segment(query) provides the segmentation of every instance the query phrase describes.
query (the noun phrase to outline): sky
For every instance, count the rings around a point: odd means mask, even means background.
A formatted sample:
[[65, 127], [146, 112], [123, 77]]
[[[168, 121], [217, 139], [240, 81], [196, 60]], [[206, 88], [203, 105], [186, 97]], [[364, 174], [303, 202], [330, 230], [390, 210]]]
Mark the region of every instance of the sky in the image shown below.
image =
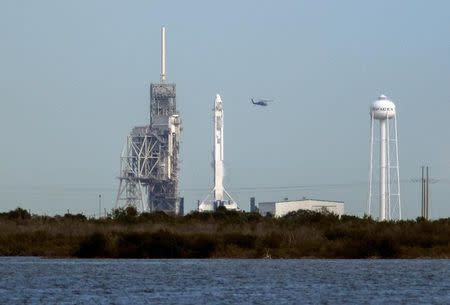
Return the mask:
[[[450, 1], [162, 1], [40, 1], [0, 0], [0, 211], [8, 211], [19, 206], [41, 214], [83, 213], [90, 216], [98, 213], [98, 194], [102, 195], [102, 210], [114, 208], [118, 182], [120, 152], [132, 127], [149, 123], [149, 83], [159, 81], [160, 57], [160, 26], [167, 26], [167, 79], [177, 84], [177, 102], [183, 126], [180, 160], [180, 195], [184, 197], [186, 211], [193, 210], [212, 188], [212, 110], [215, 94], [221, 94], [224, 104], [226, 188], [243, 209], [249, 210], [249, 197], [255, 196], [257, 201], [310, 198], [344, 201], [346, 214], [362, 215], [366, 210], [369, 152], [369, 106], [381, 93], [386, 95], [397, 105], [403, 218], [416, 218], [420, 213], [420, 185], [411, 179], [420, 177], [420, 165], [429, 165], [431, 177], [437, 180], [431, 187], [431, 218], [450, 217], [450, 147], [448, 121], [450, 111]], [[249, 104], [251, 96], [275, 100], [269, 107], [259, 107]]]

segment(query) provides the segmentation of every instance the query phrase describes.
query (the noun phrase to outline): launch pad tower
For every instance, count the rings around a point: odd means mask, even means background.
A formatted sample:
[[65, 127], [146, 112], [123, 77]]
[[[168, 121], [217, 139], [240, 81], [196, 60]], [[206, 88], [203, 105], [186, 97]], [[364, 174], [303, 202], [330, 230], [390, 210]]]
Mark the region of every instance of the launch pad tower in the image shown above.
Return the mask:
[[172, 214], [180, 214], [180, 200], [178, 196], [178, 161], [181, 126], [181, 121], [176, 106], [176, 84], [166, 82], [165, 59], [165, 30], [164, 26], [161, 30], [161, 69], [160, 82], [150, 84], [150, 125], [134, 127], [128, 136], [120, 160], [120, 166], [119, 187], [116, 200], [116, 208], [120, 206], [134, 206], [137, 210], [146, 212], [161, 211]]

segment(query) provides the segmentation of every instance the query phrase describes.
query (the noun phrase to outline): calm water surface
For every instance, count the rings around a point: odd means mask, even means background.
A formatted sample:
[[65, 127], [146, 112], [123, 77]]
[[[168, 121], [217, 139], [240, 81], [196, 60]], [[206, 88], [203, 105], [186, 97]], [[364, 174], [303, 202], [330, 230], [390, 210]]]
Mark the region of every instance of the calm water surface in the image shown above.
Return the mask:
[[0, 304], [180, 304], [450, 304], [450, 260], [84, 260], [50, 259], [6, 257], [0, 259]]

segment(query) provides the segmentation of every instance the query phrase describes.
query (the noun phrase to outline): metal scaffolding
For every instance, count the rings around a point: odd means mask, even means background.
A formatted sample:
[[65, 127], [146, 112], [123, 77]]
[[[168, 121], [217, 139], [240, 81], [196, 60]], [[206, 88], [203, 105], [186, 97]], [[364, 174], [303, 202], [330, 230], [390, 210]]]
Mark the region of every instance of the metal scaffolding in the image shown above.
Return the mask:
[[150, 88], [150, 125], [139, 127], [134, 127], [128, 136], [121, 155], [119, 185], [116, 201], [116, 207], [122, 206], [133, 206], [141, 211], [162, 211], [175, 214], [180, 212], [178, 192], [178, 160], [181, 129], [181, 121], [176, 108], [176, 85], [171, 83], [165, 83], [165, 31], [163, 27], [162, 32], [162, 53], [161, 78], [160, 83], [151, 83]]

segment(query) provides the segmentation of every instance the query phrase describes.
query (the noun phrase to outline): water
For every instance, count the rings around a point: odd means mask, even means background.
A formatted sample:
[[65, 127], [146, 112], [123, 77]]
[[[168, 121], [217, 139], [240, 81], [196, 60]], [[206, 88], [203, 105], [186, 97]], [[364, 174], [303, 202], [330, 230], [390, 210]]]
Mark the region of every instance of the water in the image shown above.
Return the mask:
[[25, 258], [0, 258], [0, 304], [161, 304], [362, 304], [450, 304], [450, 260], [84, 260]]

